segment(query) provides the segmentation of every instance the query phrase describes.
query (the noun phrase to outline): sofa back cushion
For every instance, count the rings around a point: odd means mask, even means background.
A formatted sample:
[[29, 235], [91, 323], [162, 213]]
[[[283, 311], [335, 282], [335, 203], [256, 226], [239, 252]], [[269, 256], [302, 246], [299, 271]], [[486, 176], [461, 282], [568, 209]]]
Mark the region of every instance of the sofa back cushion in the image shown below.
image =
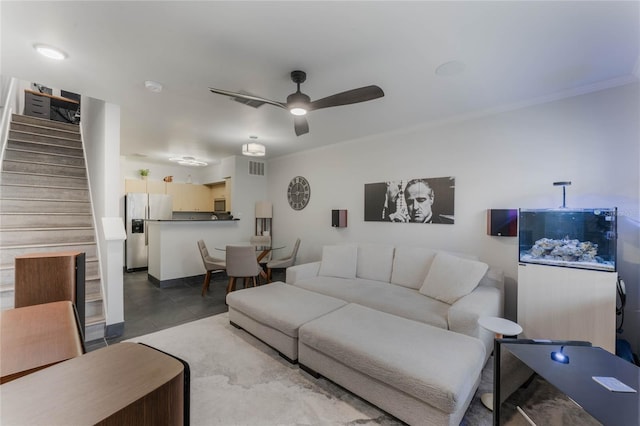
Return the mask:
[[391, 283], [418, 290], [423, 284], [434, 257], [438, 251], [426, 248], [403, 246], [396, 247], [393, 262], [393, 267], [391, 277]]
[[466, 259], [443, 252], [439, 252], [434, 258], [428, 273], [419, 292], [427, 296], [449, 304], [453, 304], [460, 298], [468, 294], [475, 289], [480, 281], [488, 270], [488, 265], [482, 262]]
[[358, 254], [358, 247], [355, 245], [334, 245], [332, 246], [324, 246], [323, 249], [322, 259], [318, 275], [323, 276], [336, 277], [340, 278], [355, 279], [356, 275]]
[[356, 276], [360, 278], [390, 283], [391, 275], [393, 265], [394, 249], [393, 245], [373, 244], [359, 244], [358, 248], [357, 263], [357, 271]]

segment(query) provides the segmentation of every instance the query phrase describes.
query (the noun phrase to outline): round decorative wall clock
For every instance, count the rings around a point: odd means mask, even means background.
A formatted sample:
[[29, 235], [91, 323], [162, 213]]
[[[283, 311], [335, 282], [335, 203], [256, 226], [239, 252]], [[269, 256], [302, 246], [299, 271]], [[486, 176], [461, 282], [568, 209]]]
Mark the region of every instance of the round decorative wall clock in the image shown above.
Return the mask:
[[287, 196], [289, 204], [294, 210], [301, 210], [305, 208], [309, 201], [310, 197], [310, 186], [308, 182], [305, 177], [299, 176], [295, 176], [290, 182], [288, 186], [287, 192]]

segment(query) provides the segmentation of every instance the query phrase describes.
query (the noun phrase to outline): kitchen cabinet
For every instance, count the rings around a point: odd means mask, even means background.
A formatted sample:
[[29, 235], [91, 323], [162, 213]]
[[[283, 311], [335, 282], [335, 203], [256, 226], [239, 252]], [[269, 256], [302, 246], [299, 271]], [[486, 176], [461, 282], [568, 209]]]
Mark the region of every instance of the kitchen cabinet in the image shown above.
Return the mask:
[[173, 211], [196, 212], [213, 212], [213, 208], [214, 192], [211, 187], [205, 185], [181, 183], [169, 183], [162, 181], [135, 179], [125, 179], [125, 193], [131, 193], [167, 194], [172, 196], [173, 204]]
[[146, 192], [150, 194], [166, 194], [166, 184], [164, 181], [148, 180], [147, 181], [147, 188]]
[[226, 186], [224, 182], [220, 183], [218, 183], [210, 185], [213, 200], [214, 199], [224, 199], [226, 198], [225, 193]]
[[166, 183], [163, 181], [143, 179], [125, 179], [125, 193], [139, 193], [162, 194], [166, 194]]
[[166, 188], [167, 194], [172, 195], [173, 199], [173, 211], [198, 212], [213, 212], [213, 198], [211, 189], [205, 185], [174, 183], [167, 183]]
[[147, 181], [142, 179], [125, 179], [125, 193], [147, 193]]

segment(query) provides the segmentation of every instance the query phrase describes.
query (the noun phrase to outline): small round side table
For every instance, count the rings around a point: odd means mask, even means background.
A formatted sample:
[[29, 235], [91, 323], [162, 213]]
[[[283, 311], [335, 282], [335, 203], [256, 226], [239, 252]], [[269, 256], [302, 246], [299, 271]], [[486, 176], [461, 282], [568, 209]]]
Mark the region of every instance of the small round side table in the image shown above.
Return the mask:
[[[511, 336], [515, 336], [523, 332], [522, 327], [516, 323], [507, 319], [498, 317], [482, 317], [477, 320], [479, 325], [484, 328], [495, 333], [495, 339], [501, 339], [504, 335]], [[493, 411], [493, 393], [485, 393], [481, 395], [481, 401], [485, 407], [492, 411]]]

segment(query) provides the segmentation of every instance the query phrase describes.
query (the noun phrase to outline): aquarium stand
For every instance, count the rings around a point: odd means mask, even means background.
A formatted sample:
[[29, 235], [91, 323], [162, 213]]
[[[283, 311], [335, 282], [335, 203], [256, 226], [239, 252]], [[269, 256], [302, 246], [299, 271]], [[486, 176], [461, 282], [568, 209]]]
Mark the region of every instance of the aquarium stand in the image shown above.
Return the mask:
[[616, 294], [617, 273], [604, 271], [521, 263], [518, 267], [518, 286], [517, 321], [523, 328], [523, 337], [530, 339], [579, 340], [591, 342], [593, 346], [599, 346], [615, 355], [616, 325]]

